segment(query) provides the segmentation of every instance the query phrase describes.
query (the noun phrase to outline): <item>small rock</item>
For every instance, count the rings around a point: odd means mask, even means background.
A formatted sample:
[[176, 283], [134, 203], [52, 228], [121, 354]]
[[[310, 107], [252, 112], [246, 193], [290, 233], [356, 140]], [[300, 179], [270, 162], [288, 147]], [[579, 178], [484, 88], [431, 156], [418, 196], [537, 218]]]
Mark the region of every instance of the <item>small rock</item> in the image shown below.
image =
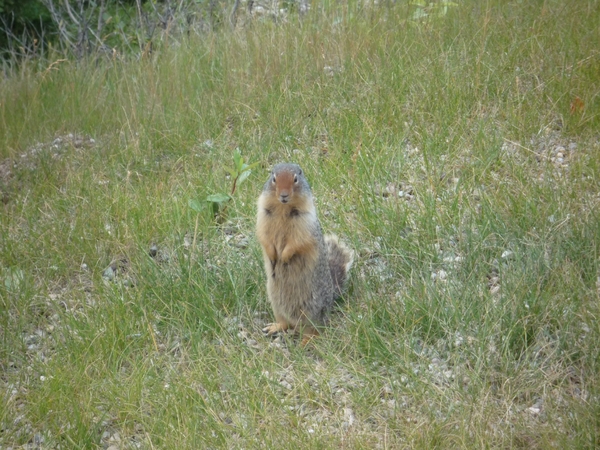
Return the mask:
[[114, 442], [120, 442], [121, 440], [121, 438], [119, 432], [115, 432], [109, 439], [109, 441]]
[[44, 440], [44, 436], [40, 433], [35, 433], [33, 441], [35, 445], [39, 447], [40, 446], [43, 444]]
[[345, 407], [343, 410], [344, 417], [344, 421], [347, 425], [347, 427], [349, 427], [353, 425], [356, 419], [353, 411], [351, 408]]
[[458, 332], [455, 338], [455, 342], [454, 343], [455, 347], [459, 347], [463, 344], [464, 340], [464, 338]]
[[115, 276], [115, 272], [111, 266], [109, 266], [103, 271], [102, 276], [104, 278], [111, 281], [114, 280]]

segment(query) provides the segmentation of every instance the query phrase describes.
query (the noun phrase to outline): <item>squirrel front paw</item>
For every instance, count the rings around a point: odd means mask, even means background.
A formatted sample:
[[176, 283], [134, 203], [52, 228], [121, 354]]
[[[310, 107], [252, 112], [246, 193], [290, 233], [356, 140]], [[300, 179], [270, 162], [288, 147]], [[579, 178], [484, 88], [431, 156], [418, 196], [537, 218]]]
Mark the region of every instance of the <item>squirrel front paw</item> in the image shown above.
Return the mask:
[[289, 263], [291, 259], [295, 256], [295, 251], [292, 247], [288, 246], [287, 245], [281, 254], [280, 259], [283, 264], [285, 264]]
[[269, 243], [270, 244], [264, 244], [263, 247], [265, 253], [269, 260], [271, 261], [272, 265], [274, 265], [277, 259], [277, 252], [275, 246]]

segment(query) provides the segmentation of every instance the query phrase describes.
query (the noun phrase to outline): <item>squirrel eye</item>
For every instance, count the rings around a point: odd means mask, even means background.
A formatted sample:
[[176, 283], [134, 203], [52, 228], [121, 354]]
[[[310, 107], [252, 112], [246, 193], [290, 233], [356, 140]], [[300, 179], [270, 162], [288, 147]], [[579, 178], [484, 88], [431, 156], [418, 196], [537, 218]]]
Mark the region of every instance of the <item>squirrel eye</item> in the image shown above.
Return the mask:
[[298, 178], [296, 174], [294, 176], [294, 183], [297, 183], [298, 182]]
[[276, 181], [276, 176], [273, 172], [272, 177], [272, 183], [275, 183]]

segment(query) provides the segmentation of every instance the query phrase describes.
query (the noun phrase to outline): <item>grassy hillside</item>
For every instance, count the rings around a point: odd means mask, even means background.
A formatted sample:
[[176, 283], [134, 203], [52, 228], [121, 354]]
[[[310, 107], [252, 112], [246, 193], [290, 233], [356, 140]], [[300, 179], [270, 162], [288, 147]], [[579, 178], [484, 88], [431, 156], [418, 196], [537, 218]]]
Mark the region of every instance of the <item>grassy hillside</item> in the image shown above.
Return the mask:
[[[164, 40], [149, 57], [77, 62], [61, 58], [27, 61], [0, 79], [0, 448], [571, 448], [600, 446], [600, 193], [600, 1], [463, 1], [436, 20], [411, 21], [415, 6], [315, 6], [305, 20], [253, 20], [230, 32]], [[271, 164], [293, 160], [302, 166], [312, 186], [323, 228], [339, 235], [357, 252], [349, 290], [321, 337], [304, 351], [293, 336], [266, 339], [259, 330], [271, 320], [259, 246], [254, 238], [255, 204]], [[234, 149], [258, 166], [238, 189], [219, 221], [189, 204], [230, 189]]]

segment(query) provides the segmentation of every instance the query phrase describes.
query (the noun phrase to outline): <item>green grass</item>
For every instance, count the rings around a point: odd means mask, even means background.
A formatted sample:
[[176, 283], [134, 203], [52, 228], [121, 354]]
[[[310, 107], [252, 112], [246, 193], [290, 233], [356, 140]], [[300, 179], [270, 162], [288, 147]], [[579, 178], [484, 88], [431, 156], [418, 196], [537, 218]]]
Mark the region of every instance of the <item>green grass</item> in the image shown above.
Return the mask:
[[[488, 1], [463, 1], [440, 20], [418, 25], [405, 22], [411, 10], [405, 7], [315, 6], [305, 21], [256, 21], [234, 31], [168, 40], [149, 59], [117, 58], [93, 63], [51, 60], [27, 61], [0, 80], [0, 448], [26, 448], [39, 442], [42, 448], [364, 448], [591, 448], [600, 446], [600, 293], [600, 226], [598, 189], [600, 174], [600, 2], [594, 1]], [[270, 165], [290, 159], [302, 165], [314, 190], [324, 230], [337, 233], [357, 251], [349, 292], [312, 348], [304, 350], [291, 338], [272, 342], [259, 331], [271, 318], [258, 244], [254, 238], [255, 204]], [[237, 147], [248, 161], [261, 163], [235, 195], [223, 226], [189, 208], [188, 201], [231, 189], [226, 170]], [[102, 276], [115, 259], [119, 270], [113, 281]], [[157, 257], [148, 256], [152, 244], [158, 247]], [[578, 97], [584, 109], [571, 108]]]

